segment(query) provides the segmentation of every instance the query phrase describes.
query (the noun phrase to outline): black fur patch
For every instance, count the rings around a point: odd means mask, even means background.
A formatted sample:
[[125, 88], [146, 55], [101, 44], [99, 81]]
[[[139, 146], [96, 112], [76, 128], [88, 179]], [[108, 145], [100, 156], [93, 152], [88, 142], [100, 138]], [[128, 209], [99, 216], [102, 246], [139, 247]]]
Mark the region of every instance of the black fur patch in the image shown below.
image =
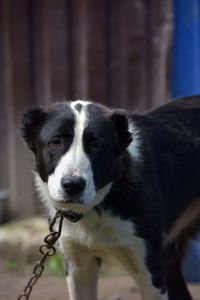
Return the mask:
[[23, 116], [22, 119], [22, 126], [21, 131], [22, 129], [22, 135], [27, 143], [29, 148], [34, 152], [36, 152], [38, 145], [38, 139], [39, 131], [42, 126], [45, 122], [47, 118], [48, 114], [43, 111], [38, 107], [37, 107], [27, 111]]
[[[54, 170], [60, 158], [64, 153], [68, 151], [72, 142], [74, 134], [74, 117], [73, 113], [69, 107], [64, 102], [62, 103], [53, 104], [48, 110], [48, 113], [43, 111], [39, 108], [33, 109], [29, 111], [24, 115], [23, 120], [23, 125], [22, 130], [23, 136], [28, 144], [29, 148], [35, 153], [36, 161], [36, 169], [44, 182], [47, 182], [49, 176]], [[59, 137], [62, 142], [62, 146], [59, 151], [55, 151], [51, 146], [51, 141]]]

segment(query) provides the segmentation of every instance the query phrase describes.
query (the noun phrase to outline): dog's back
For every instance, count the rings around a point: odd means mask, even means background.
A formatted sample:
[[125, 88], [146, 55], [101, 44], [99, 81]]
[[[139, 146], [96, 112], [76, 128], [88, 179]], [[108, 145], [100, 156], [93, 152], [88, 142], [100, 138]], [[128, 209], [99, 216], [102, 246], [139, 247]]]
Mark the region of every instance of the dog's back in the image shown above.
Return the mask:
[[190, 204], [192, 199], [195, 199], [200, 196], [200, 121], [200, 97], [190, 97], [192, 98], [177, 99], [147, 114], [153, 119], [156, 124], [154, 131], [154, 137], [153, 139], [155, 143], [154, 149], [154, 153], [156, 157], [157, 169], [157, 173], [159, 177], [159, 183], [162, 190], [162, 196], [164, 200], [165, 227], [165, 231], [167, 231], [172, 227], [175, 220], [184, 209]]

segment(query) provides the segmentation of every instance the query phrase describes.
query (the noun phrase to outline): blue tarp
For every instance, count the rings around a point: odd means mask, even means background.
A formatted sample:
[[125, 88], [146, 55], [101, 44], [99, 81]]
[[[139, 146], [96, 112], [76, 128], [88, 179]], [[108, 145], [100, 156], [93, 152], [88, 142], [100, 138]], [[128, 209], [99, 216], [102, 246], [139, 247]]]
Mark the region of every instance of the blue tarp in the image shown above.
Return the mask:
[[174, 27], [173, 50], [172, 73], [172, 96], [177, 97], [191, 95], [200, 94], [200, 0], [174, 0]]
[[[174, 30], [173, 45], [172, 68], [172, 97], [179, 97], [200, 94], [200, 0], [174, 0]], [[200, 282], [200, 236], [199, 239], [190, 243], [184, 263], [182, 268], [185, 279], [189, 282]]]

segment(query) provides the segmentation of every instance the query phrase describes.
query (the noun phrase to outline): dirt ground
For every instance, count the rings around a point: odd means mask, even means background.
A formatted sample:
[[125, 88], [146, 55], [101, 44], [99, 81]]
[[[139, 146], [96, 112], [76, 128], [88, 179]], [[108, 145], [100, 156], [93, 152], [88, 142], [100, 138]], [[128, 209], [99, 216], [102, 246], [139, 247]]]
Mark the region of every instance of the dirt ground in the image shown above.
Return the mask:
[[[99, 287], [98, 300], [141, 300], [140, 295], [138, 289], [135, 284], [129, 276], [104, 276], [100, 278], [99, 283]], [[65, 278], [61, 278], [55, 277], [49, 275], [45, 277], [40, 278], [34, 289], [30, 298], [32, 300], [69, 300], [67, 292]], [[28, 273], [24, 274], [22, 273], [8, 272], [4, 273], [0, 272], [0, 300], [15, 300], [27, 281], [27, 279], [30, 274]], [[189, 287], [192, 294], [194, 300], [200, 300], [200, 286], [190, 285]], [[182, 300], [181, 298], [176, 300]]]

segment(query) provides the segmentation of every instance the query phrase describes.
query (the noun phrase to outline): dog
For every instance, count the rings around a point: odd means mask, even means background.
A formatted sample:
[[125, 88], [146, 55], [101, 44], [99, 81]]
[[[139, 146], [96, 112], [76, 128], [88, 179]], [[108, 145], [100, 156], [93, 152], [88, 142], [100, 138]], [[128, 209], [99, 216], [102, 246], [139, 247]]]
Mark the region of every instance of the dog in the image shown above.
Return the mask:
[[36, 107], [29, 110], [23, 115], [22, 126], [22, 134], [29, 147], [35, 155], [35, 165], [34, 170], [36, 186], [47, 208], [51, 218], [59, 208], [64, 218], [63, 227], [59, 245], [66, 260], [68, 289], [71, 300], [97, 300], [97, 290], [98, 272], [102, 261], [114, 256], [125, 266], [138, 285], [144, 300], [192, 300], [181, 273], [181, 264], [189, 238], [197, 234], [200, 220], [200, 96], [176, 99], [143, 114], [132, 114], [120, 109], [112, 109], [97, 103], [86, 101], [58, 102], [43, 108]]

